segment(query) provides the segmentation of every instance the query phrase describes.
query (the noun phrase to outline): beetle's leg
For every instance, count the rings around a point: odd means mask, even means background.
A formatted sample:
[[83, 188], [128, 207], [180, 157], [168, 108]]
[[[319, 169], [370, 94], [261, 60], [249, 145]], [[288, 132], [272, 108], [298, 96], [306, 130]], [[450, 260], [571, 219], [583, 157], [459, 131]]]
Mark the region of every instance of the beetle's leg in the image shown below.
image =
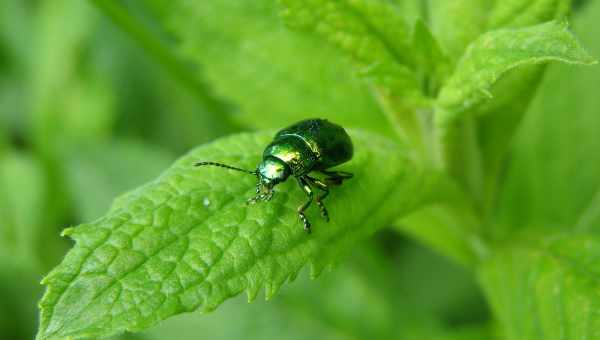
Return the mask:
[[329, 195], [329, 187], [325, 183], [320, 180], [319, 179], [308, 176], [306, 176], [311, 183], [322, 191], [322, 194], [318, 195], [316, 199], [316, 203], [320, 210], [321, 215], [328, 223], [329, 221], [329, 217], [328, 212], [325, 206], [322, 201]]
[[265, 191], [261, 192], [263, 187], [261, 183], [259, 181], [256, 185], [256, 195], [248, 199], [247, 198], [246, 204], [248, 205], [252, 205], [261, 201], [270, 201], [272, 198], [274, 194], [274, 190], [270, 187]]
[[338, 171], [332, 171], [322, 170], [318, 172], [320, 172], [325, 175], [327, 176], [324, 180], [327, 184], [334, 185], [340, 185], [342, 184], [344, 180], [349, 179], [353, 177], [353, 174], [348, 172]]
[[313, 193], [312, 189], [307, 181], [304, 177], [300, 177], [296, 179], [301, 188], [305, 193], [308, 197], [308, 200], [302, 205], [298, 209], [298, 213], [299, 217], [303, 223], [304, 229], [307, 233], [311, 233], [311, 227], [310, 223], [306, 217], [304, 212], [309, 206], [313, 199]]
[[252, 205], [257, 203], [261, 201], [270, 201], [272, 198], [274, 193], [273, 189], [269, 191], [264, 193], [259, 193], [251, 198], [247, 199], [246, 204], [248, 205]]
[[261, 200], [262, 194], [261, 196], [260, 189], [260, 183], [259, 181], [256, 185], [256, 195], [252, 197], [247, 199], [246, 203], [247, 205], [251, 205], [256, 203]]
[[264, 200], [265, 194], [260, 193], [252, 197], [247, 199], [246, 204], [248, 205], [252, 205], [257, 203], [260, 201]]

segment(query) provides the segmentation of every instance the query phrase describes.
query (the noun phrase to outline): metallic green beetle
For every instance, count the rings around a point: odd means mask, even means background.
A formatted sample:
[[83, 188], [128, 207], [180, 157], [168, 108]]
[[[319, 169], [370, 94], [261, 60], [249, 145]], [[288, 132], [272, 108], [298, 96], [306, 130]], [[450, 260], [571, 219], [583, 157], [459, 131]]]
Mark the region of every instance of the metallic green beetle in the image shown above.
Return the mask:
[[[195, 166], [213, 165], [252, 174], [257, 177], [256, 195], [248, 200], [249, 205], [261, 201], [269, 201], [272, 197], [274, 192], [273, 187], [279, 183], [284, 182], [291, 174], [295, 177], [299, 185], [308, 197], [307, 201], [298, 208], [299, 217], [303, 224], [306, 232], [310, 233], [311, 225], [305, 215], [305, 211], [313, 200], [313, 187], [317, 188], [323, 192], [315, 198], [323, 219], [329, 221], [328, 213], [322, 201], [329, 195], [329, 185], [340, 185], [344, 180], [353, 177], [351, 173], [326, 170], [332, 167], [346, 162], [352, 158], [353, 152], [353, 147], [350, 137], [342, 127], [323, 119], [307, 119], [299, 122], [281, 130], [276, 134], [273, 141], [264, 149], [262, 161], [254, 171], [247, 170], [215, 162], [197, 162]], [[308, 175], [313, 171], [318, 171], [326, 176], [322, 180]]]

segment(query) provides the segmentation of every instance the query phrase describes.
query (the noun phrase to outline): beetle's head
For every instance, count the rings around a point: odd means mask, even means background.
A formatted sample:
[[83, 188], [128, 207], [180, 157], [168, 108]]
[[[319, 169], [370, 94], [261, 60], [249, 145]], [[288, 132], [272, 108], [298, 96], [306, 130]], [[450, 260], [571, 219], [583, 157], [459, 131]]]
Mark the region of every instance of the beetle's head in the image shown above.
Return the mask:
[[286, 180], [289, 176], [291, 172], [288, 165], [278, 158], [269, 156], [269, 157], [264, 158], [257, 168], [256, 173], [257, 179], [256, 196], [248, 200], [249, 205], [260, 201], [267, 201], [271, 199], [274, 193], [273, 188], [276, 185]]
[[269, 156], [264, 159], [259, 165], [257, 169], [258, 183], [258, 194], [261, 191], [269, 195], [272, 195], [272, 188], [279, 183], [283, 182], [288, 178], [291, 173], [289, 166], [281, 160], [275, 157]]

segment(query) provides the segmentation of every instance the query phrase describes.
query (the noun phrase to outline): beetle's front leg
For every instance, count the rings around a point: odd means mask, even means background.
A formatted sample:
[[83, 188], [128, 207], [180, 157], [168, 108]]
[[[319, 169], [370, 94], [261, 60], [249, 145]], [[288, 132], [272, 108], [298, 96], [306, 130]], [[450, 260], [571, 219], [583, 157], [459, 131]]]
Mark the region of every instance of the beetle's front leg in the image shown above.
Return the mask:
[[319, 179], [308, 176], [306, 176], [312, 184], [318, 188], [322, 191], [322, 194], [318, 195], [316, 199], [316, 203], [320, 210], [321, 215], [328, 223], [329, 221], [329, 217], [328, 212], [325, 206], [322, 201], [329, 195], [329, 187], [325, 183], [320, 180]]
[[301, 188], [305, 193], [309, 199], [305, 203], [298, 208], [298, 213], [299, 217], [303, 223], [304, 229], [307, 233], [311, 233], [311, 227], [310, 223], [306, 217], [304, 212], [310, 205], [313, 200], [313, 192], [307, 180], [303, 177], [297, 178], [298, 183]]
[[249, 205], [253, 205], [261, 201], [268, 201], [272, 198], [273, 194], [274, 193], [270, 192], [268, 193], [261, 193], [254, 196], [248, 199], [247, 198], [246, 204]]
[[250, 198], [246, 201], [247, 205], [252, 205], [260, 201], [268, 201], [272, 199], [274, 192], [274, 190], [270, 188], [265, 192], [261, 192], [262, 185], [259, 182], [256, 187], [256, 194], [255, 196]]
[[262, 199], [261, 191], [261, 187], [260, 182], [257, 182], [256, 187], [256, 195], [252, 197], [247, 199], [246, 204], [248, 205], [252, 205], [256, 203]]

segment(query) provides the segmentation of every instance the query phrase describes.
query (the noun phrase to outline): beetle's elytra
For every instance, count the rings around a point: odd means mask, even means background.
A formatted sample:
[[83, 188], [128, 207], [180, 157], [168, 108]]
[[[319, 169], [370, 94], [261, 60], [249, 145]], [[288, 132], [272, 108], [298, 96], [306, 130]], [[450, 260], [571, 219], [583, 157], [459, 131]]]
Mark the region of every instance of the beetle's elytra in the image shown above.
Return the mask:
[[[314, 199], [313, 188], [319, 189], [321, 193], [316, 196], [316, 203], [324, 220], [329, 221], [328, 213], [322, 201], [329, 195], [329, 185], [340, 185], [343, 181], [352, 177], [351, 173], [327, 170], [332, 167], [346, 162], [352, 158], [353, 152], [353, 146], [350, 138], [346, 131], [340, 126], [323, 119], [307, 119], [299, 122], [281, 130], [276, 134], [273, 141], [265, 148], [261, 162], [254, 171], [247, 170], [215, 162], [197, 162], [195, 166], [211, 165], [239, 171], [257, 176], [256, 195], [247, 201], [251, 204], [261, 201], [269, 201], [272, 197], [274, 192], [273, 187], [279, 183], [284, 182], [291, 174], [295, 177], [300, 187], [308, 197], [307, 201], [298, 208], [298, 214], [306, 232], [310, 233], [311, 225], [304, 213]], [[313, 170], [326, 176], [322, 180], [309, 175]]]

